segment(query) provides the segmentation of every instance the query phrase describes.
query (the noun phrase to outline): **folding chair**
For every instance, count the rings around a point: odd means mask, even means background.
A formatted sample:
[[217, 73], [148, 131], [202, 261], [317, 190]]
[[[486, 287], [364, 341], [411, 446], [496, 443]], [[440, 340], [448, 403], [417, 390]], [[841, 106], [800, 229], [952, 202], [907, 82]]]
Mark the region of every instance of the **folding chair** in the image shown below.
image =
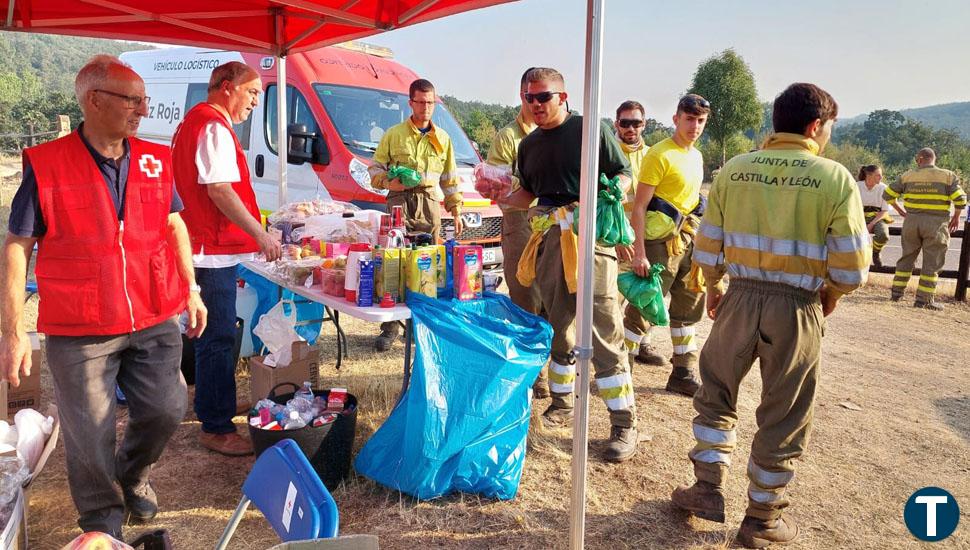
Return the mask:
[[336, 503], [313, 469], [305, 456], [293, 440], [284, 439], [260, 455], [243, 485], [243, 496], [217, 545], [217, 550], [224, 550], [251, 502], [261, 512], [284, 542], [333, 537], [337, 536], [339, 520]]

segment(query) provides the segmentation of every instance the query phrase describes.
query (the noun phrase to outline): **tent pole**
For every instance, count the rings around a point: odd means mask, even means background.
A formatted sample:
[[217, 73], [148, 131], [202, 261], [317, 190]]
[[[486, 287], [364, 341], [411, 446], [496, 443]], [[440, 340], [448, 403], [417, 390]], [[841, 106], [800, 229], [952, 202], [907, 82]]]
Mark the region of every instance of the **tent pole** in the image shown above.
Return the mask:
[[580, 179], [580, 214], [578, 268], [578, 286], [576, 310], [576, 346], [575, 350], [577, 377], [576, 399], [572, 451], [569, 546], [573, 550], [584, 549], [587, 456], [588, 446], [588, 414], [590, 363], [592, 355], [592, 335], [594, 267], [594, 253], [599, 144], [600, 138], [600, 89], [602, 77], [602, 39], [604, 23], [605, 0], [587, 0], [587, 15], [582, 150], [582, 159]]
[[286, 109], [286, 92], [287, 88], [286, 71], [286, 59], [285, 55], [279, 55], [276, 60], [277, 72], [277, 141], [279, 177], [278, 205], [281, 209], [287, 201], [287, 163], [288, 143]]

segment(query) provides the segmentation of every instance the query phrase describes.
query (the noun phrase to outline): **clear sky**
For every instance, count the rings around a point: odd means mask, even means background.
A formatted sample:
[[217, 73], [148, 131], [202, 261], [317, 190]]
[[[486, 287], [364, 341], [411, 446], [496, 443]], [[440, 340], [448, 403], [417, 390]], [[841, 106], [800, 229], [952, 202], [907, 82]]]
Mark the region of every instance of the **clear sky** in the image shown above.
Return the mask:
[[[768, 101], [793, 81], [809, 81], [828, 89], [840, 104], [840, 119], [882, 108], [896, 109], [970, 100], [970, 0], [817, 0], [813, 3], [784, 0], [694, 0], [690, 2], [646, 0], [606, 0], [602, 109], [611, 114], [623, 99], [636, 99], [646, 106], [648, 115], [668, 124], [678, 98], [688, 87], [699, 62], [725, 49], [734, 48], [748, 63], [755, 76], [759, 97]], [[584, 73], [586, 0], [521, 0], [371, 37], [364, 41], [391, 47], [397, 60], [434, 82], [439, 92], [467, 100], [516, 104], [518, 79], [525, 68], [542, 65], [556, 67], [564, 74], [572, 108], [581, 110]]]

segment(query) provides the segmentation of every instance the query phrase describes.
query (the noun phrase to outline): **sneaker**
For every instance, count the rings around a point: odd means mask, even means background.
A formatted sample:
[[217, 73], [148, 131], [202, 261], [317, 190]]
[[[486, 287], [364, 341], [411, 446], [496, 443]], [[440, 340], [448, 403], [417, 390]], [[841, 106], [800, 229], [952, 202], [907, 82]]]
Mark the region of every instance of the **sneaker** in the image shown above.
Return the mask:
[[657, 366], [664, 366], [667, 361], [654, 347], [649, 344], [640, 344], [638, 351], [633, 357], [636, 362], [648, 365]]
[[573, 419], [574, 414], [574, 410], [571, 408], [558, 407], [551, 404], [541, 416], [543, 423], [548, 427], [564, 427], [570, 425]]
[[720, 488], [710, 483], [698, 480], [693, 486], [681, 486], [675, 489], [671, 495], [671, 502], [679, 508], [701, 518], [720, 523], [725, 523], [725, 506], [723, 493]]
[[251, 442], [234, 432], [226, 434], [215, 434], [200, 432], [199, 441], [202, 446], [208, 449], [226, 456], [244, 456], [252, 454], [254, 451]]
[[941, 304], [937, 303], [931, 300], [926, 302], [921, 301], [917, 301], [914, 303], [914, 307], [919, 308], [928, 309], [934, 311], [941, 311], [945, 308]]
[[746, 515], [737, 534], [737, 541], [746, 548], [758, 549], [767, 547], [773, 543], [784, 544], [791, 542], [798, 536], [799, 528], [794, 521], [784, 516], [771, 520], [762, 520]]
[[639, 435], [636, 428], [626, 427], [612, 426], [610, 438], [603, 457], [609, 462], [618, 463], [625, 462], [634, 456], [636, 452]]
[[668, 378], [665, 390], [692, 398], [700, 387], [700, 383], [693, 372], [685, 367], [683, 369], [686, 373], [680, 372], [680, 369], [675, 367]]
[[145, 523], [152, 520], [158, 514], [157, 495], [148, 481], [138, 486], [122, 488], [126, 513], [127, 516], [130, 520], [141, 523]]

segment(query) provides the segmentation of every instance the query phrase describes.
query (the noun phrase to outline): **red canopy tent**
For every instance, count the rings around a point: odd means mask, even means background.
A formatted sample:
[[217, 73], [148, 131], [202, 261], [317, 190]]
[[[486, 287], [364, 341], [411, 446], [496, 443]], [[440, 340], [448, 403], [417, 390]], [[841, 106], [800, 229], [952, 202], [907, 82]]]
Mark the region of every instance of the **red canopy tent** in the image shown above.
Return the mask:
[[[201, 46], [240, 51], [260, 52], [278, 56], [278, 82], [286, 82], [285, 57], [288, 53], [317, 48], [455, 14], [516, 0], [0, 0], [0, 30], [109, 38]], [[602, 77], [602, 43], [606, 0], [587, 0], [586, 62], [581, 181], [580, 208], [576, 354], [578, 404], [574, 424], [570, 518], [570, 548], [577, 550], [584, 547], [589, 381], [589, 369], [592, 352], [592, 312], [593, 246], [595, 239], [596, 189], [600, 126], [599, 94]], [[278, 135], [285, 136], [285, 86], [278, 86]], [[280, 203], [286, 199], [286, 162], [280, 162]]]

